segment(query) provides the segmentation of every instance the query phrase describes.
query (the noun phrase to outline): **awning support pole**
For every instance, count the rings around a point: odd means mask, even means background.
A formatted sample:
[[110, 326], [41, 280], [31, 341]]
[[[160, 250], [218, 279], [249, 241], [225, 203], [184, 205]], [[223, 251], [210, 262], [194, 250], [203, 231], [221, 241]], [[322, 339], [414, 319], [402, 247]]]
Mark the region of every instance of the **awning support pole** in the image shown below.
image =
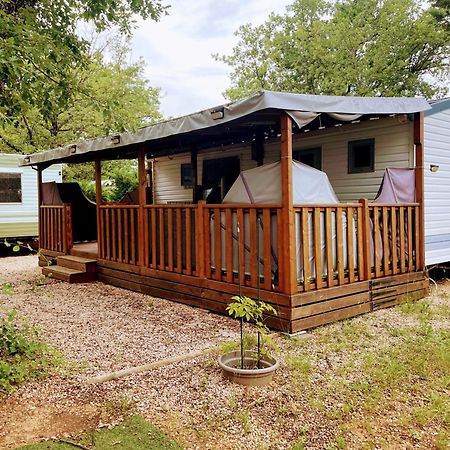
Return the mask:
[[101, 212], [100, 207], [102, 203], [102, 183], [101, 176], [102, 178], [101, 169], [101, 160], [97, 159], [95, 162], [95, 175], [96, 197], [96, 208], [97, 230], [97, 238], [98, 256], [101, 260], [104, 256], [102, 251], [103, 245], [103, 226], [101, 218]]
[[196, 147], [193, 147], [190, 154], [191, 159], [192, 175], [192, 199], [194, 205], [198, 202], [198, 160], [197, 155], [198, 157], [198, 152]]
[[282, 265], [284, 272], [279, 274], [282, 292], [293, 295], [298, 292], [296, 254], [295, 216], [293, 206], [293, 195], [292, 154], [292, 119], [284, 112], [281, 117], [281, 173], [282, 195], [282, 230], [278, 232], [279, 239], [283, 239], [283, 254], [278, 257], [283, 259], [284, 263]]
[[41, 207], [42, 203], [42, 169], [39, 165], [37, 168], [37, 181], [38, 203], [38, 248], [41, 248], [41, 244], [43, 236], [42, 233]]
[[148, 234], [148, 231], [145, 226], [145, 216], [146, 212], [144, 208], [146, 201], [146, 178], [145, 149], [143, 145], [139, 148], [138, 159], [138, 184], [139, 204], [138, 237], [138, 248], [139, 266], [145, 266], [145, 255], [148, 250], [146, 243], [146, 238]]

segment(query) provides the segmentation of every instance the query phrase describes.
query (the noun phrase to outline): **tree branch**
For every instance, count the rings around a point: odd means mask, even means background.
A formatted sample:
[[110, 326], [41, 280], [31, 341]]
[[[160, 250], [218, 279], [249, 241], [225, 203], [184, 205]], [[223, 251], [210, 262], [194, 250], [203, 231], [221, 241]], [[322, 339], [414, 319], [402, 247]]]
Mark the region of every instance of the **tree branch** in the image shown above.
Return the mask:
[[27, 129], [27, 132], [30, 143], [34, 148], [35, 146], [35, 145], [32, 131], [29, 125], [25, 115], [23, 114], [22, 113], [22, 118]]
[[8, 141], [5, 137], [0, 134], [0, 139], [4, 141], [6, 145], [16, 152], [18, 153], [22, 153], [22, 150], [17, 147], [13, 144]]

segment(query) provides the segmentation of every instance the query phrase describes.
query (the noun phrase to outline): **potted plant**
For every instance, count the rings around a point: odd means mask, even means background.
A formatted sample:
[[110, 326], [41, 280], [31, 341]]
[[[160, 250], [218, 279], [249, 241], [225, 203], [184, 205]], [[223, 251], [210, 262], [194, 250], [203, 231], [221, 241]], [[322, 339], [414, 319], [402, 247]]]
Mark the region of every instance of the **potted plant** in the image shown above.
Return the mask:
[[[274, 372], [279, 366], [279, 361], [269, 354], [263, 341], [264, 336], [268, 334], [268, 329], [263, 320], [264, 314], [276, 314], [276, 310], [271, 305], [259, 300], [256, 301], [246, 296], [239, 295], [232, 297], [233, 302], [228, 305], [227, 310], [230, 316], [240, 320], [240, 350], [231, 352], [221, 356], [219, 359], [219, 363], [225, 377], [234, 382], [249, 386], [260, 386], [268, 384], [272, 380]], [[243, 327], [244, 321], [252, 323], [256, 326], [257, 334], [257, 342], [256, 349], [246, 349], [244, 343], [244, 336]]]

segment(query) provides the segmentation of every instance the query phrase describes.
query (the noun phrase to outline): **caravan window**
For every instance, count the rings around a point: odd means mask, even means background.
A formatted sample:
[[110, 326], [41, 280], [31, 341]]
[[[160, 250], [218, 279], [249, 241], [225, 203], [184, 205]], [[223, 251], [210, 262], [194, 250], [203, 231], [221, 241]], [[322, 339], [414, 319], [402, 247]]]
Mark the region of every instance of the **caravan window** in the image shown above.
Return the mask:
[[18, 203], [22, 202], [22, 192], [21, 173], [0, 173], [0, 203]]
[[314, 147], [316, 148], [301, 149], [293, 151], [293, 159], [317, 169], [321, 171], [322, 165], [322, 151], [321, 147]]
[[348, 173], [355, 173], [374, 172], [374, 163], [375, 143], [375, 139], [366, 139], [362, 140], [348, 141]]
[[189, 163], [185, 163], [187, 164], [181, 164], [180, 169], [181, 167], [181, 186], [183, 186], [187, 188], [193, 186], [193, 169], [191, 164]]

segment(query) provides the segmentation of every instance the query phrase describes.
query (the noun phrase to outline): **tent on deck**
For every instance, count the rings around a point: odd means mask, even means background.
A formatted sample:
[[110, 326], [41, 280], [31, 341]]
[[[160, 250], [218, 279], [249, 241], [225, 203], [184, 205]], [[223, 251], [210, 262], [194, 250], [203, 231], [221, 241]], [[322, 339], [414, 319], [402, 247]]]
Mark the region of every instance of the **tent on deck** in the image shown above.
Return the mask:
[[[281, 204], [281, 162], [276, 162], [241, 172], [223, 200], [223, 204], [249, 204], [274, 205]], [[339, 202], [326, 173], [294, 160], [292, 164], [293, 194], [293, 205], [318, 204], [335, 204]], [[262, 225], [258, 225], [260, 246], [259, 270], [262, 275], [264, 271], [264, 264], [271, 263], [272, 279], [277, 279], [278, 263], [277, 247], [278, 237], [277, 222], [276, 217], [272, 215], [271, 224], [271, 255], [263, 255], [263, 234]], [[250, 273], [250, 227], [248, 214], [246, 214], [240, 230], [244, 235], [245, 260], [241, 262], [243, 272]], [[303, 278], [302, 255], [300, 232], [300, 216], [296, 213], [296, 232], [297, 274], [299, 281]], [[236, 213], [232, 215], [233, 240], [233, 255], [238, 255], [238, 230]], [[335, 217], [333, 217], [332, 225], [333, 247], [333, 266], [336, 267], [336, 242]], [[310, 240], [309, 260], [311, 268], [310, 273], [314, 277], [314, 263], [313, 240]], [[321, 239], [323, 250], [325, 247], [324, 218], [321, 214]], [[226, 231], [224, 216], [222, 212], [221, 222], [222, 242], [225, 242], [224, 236]], [[237, 256], [234, 256], [233, 269], [235, 273], [239, 272]], [[211, 237], [212, 243], [214, 238], [214, 216], [211, 221]], [[313, 233], [312, 221], [310, 217], [309, 224], [309, 231], [311, 237]], [[225, 267], [225, 252], [222, 248], [222, 266]], [[322, 266], [326, 274], [326, 265], [324, 260]], [[210, 260], [215, 261], [213, 253]], [[210, 246], [214, 252], [214, 243]], [[324, 250], [321, 257], [325, 258]]]

